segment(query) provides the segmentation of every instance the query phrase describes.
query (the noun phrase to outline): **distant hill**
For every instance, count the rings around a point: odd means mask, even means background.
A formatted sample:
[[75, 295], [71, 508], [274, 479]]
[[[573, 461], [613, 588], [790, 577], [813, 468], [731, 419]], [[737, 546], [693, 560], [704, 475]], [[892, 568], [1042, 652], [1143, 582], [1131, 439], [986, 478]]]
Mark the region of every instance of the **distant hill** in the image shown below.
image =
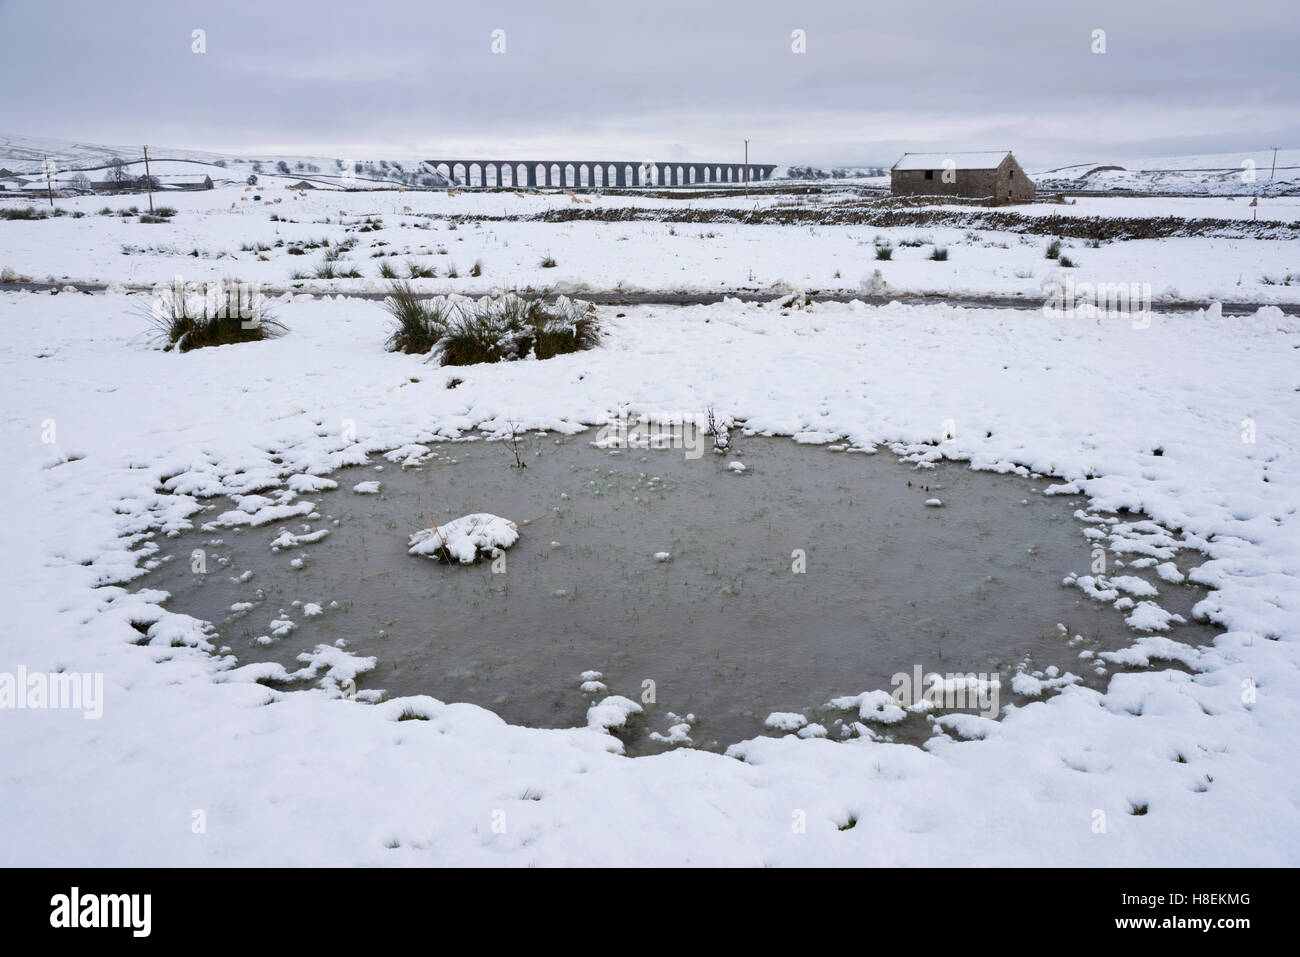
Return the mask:
[[[345, 188], [350, 185], [390, 184], [396, 186], [447, 187], [447, 178], [418, 160], [370, 159], [356, 160], [331, 157], [264, 154], [245, 156], [150, 145], [150, 173], [155, 176], [207, 174], [216, 184], [245, 181], [249, 175], [268, 176], [277, 181], [297, 182], [304, 179], [321, 187]], [[67, 185], [73, 176], [81, 172], [93, 179], [103, 179], [114, 160], [125, 161], [130, 177], [144, 175], [143, 150], [141, 146], [115, 146], [22, 136], [0, 135], [0, 166], [23, 178], [43, 177], [43, 161], [47, 157], [54, 162], [57, 185]]]
[[1273, 169], [1274, 155], [1272, 150], [1224, 154], [1196, 155], [1087, 163], [1029, 172], [1039, 189], [1049, 191], [1073, 191], [1174, 193], [1214, 195], [1287, 195], [1300, 193], [1300, 149], [1278, 150], [1275, 173]]
[[[1278, 150], [1276, 173], [1272, 173], [1273, 151], [1113, 160], [1106, 159], [1029, 172], [1041, 192], [1127, 192], [1204, 195], [1300, 195], [1300, 149]], [[249, 175], [269, 177], [268, 185], [306, 180], [320, 188], [379, 185], [440, 188], [452, 185], [445, 176], [418, 158], [347, 159], [334, 157], [263, 154], [247, 156], [150, 145], [150, 173], [159, 178], [209, 175], [216, 185], [246, 181]], [[42, 161], [47, 156], [55, 163], [56, 185], [67, 186], [78, 172], [98, 181], [106, 177], [109, 164], [123, 160], [132, 178], [144, 174], [142, 149], [138, 146], [118, 146], [12, 135], [0, 135], [0, 166], [21, 180], [43, 180]], [[889, 184], [887, 166], [831, 167], [788, 165], [774, 169], [773, 180], [841, 181], [883, 186]], [[16, 188], [17, 182], [0, 178], [0, 185]]]
[[827, 180], [863, 179], [888, 177], [889, 171], [887, 167], [833, 167], [827, 168], [808, 166], [791, 165], [775, 169], [773, 178], [783, 178], [799, 180]]

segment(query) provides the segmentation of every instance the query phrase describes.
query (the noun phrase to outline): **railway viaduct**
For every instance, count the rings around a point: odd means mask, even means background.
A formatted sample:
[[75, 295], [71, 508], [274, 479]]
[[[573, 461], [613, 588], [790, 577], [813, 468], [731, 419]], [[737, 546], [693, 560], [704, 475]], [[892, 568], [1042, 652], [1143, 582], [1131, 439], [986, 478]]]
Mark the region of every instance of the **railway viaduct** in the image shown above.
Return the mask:
[[457, 159], [424, 161], [426, 169], [435, 170], [457, 185], [467, 187], [551, 187], [596, 188], [663, 186], [711, 186], [760, 182], [769, 179], [776, 166], [772, 165], [725, 163], [678, 163], [598, 161], [502, 161]]

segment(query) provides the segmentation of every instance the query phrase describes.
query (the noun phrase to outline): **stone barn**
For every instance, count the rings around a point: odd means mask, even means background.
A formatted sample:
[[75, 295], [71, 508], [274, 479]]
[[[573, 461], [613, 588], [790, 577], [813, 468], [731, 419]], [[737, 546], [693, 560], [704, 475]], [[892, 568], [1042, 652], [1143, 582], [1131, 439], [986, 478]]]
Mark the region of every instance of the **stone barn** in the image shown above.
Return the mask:
[[979, 199], [989, 199], [996, 203], [1033, 202], [1036, 192], [1035, 186], [1009, 150], [955, 153], [906, 153], [891, 169], [891, 193], [896, 196], [956, 196]]

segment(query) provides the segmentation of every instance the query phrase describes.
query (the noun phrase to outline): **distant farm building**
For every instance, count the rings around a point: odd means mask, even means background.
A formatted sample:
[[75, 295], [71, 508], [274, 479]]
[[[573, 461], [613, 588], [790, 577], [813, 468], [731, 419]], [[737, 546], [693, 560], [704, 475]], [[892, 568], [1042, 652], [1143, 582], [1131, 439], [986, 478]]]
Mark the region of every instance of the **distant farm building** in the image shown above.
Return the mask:
[[1035, 186], [1009, 150], [959, 153], [907, 153], [891, 168], [891, 193], [897, 196], [956, 196], [979, 199], [989, 199], [998, 203], [1034, 201], [1036, 193]]
[[296, 190], [309, 190], [316, 189], [315, 185], [305, 180], [300, 180], [299, 182], [286, 187], [286, 188]]
[[153, 178], [161, 181], [162, 189], [187, 190], [212, 190], [214, 186], [211, 177], [205, 174], [177, 174]]
[[205, 174], [177, 174], [159, 175], [155, 174], [149, 177], [132, 175], [121, 181], [117, 181], [112, 179], [92, 182], [91, 187], [94, 191], [107, 192], [140, 190], [151, 188], [162, 191], [193, 191], [210, 190], [214, 188], [214, 183], [210, 176]]

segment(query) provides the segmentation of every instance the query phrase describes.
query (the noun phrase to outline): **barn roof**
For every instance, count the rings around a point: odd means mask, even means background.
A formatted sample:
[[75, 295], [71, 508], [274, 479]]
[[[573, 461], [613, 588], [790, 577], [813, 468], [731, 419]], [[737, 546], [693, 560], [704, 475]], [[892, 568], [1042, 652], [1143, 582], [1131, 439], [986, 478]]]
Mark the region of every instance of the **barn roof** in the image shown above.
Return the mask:
[[945, 168], [945, 163], [950, 161], [956, 165], [952, 167], [958, 170], [977, 170], [994, 169], [1012, 152], [1008, 150], [994, 151], [939, 153], [906, 153], [891, 169], [900, 170], [939, 170]]

